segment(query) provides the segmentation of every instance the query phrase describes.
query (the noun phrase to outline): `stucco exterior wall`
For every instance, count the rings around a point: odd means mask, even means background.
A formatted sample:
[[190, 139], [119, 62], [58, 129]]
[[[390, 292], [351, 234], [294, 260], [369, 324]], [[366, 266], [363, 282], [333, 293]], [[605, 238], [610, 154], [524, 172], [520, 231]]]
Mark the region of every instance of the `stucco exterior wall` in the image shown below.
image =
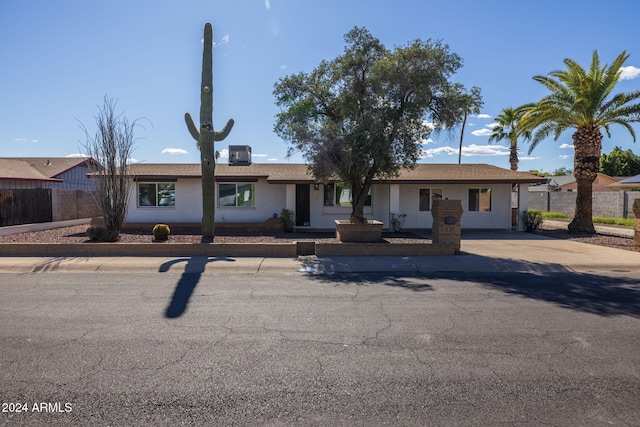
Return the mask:
[[[201, 222], [202, 212], [201, 178], [186, 178], [176, 180], [175, 187], [175, 207], [138, 207], [137, 183], [133, 183], [128, 210], [127, 222], [132, 223], [140, 222], [149, 223], [193, 222], [197, 223]], [[275, 213], [279, 215], [285, 204], [286, 193], [284, 184], [269, 184], [264, 180], [259, 180], [255, 185], [255, 207], [216, 207], [216, 222], [220, 223], [229, 222], [264, 222]]]
[[[461, 226], [468, 229], [480, 228], [507, 229], [511, 227], [511, 184], [473, 185], [452, 185], [430, 186], [414, 184], [401, 185], [400, 192], [400, 212], [407, 215], [404, 226], [406, 228], [432, 228], [433, 220], [431, 211], [419, 211], [419, 188], [443, 188], [443, 198], [451, 200], [461, 200], [463, 209]], [[490, 212], [470, 212], [468, 204], [468, 188], [481, 188], [491, 188], [492, 207]]]
[[[443, 188], [443, 197], [452, 200], [461, 200], [464, 212], [462, 218], [461, 227], [469, 229], [478, 228], [501, 229], [511, 228], [511, 184], [494, 184], [485, 186], [471, 185], [443, 185], [430, 188]], [[200, 186], [201, 180], [197, 179], [178, 179], [175, 188], [175, 207], [137, 207], [137, 186], [133, 189], [129, 207], [127, 222], [157, 222], [201, 222], [202, 206]], [[286, 207], [292, 209], [295, 205], [295, 184], [270, 184], [261, 178], [256, 184], [255, 207], [216, 207], [216, 222], [263, 222]], [[419, 212], [419, 189], [431, 187], [417, 184], [401, 184], [399, 188], [399, 211], [394, 213], [407, 215], [404, 228], [431, 229], [433, 222], [431, 211]], [[324, 206], [324, 188], [321, 184], [316, 191], [310, 184], [310, 229], [335, 229], [334, 221], [348, 219], [351, 212], [351, 207]], [[387, 229], [390, 223], [390, 184], [377, 184], [372, 187], [372, 207], [365, 207], [365, 215], [368, 219], [381, 221]], [[468, 207], [468, 188], [492, 188], [491, 212], [469, 212]]]

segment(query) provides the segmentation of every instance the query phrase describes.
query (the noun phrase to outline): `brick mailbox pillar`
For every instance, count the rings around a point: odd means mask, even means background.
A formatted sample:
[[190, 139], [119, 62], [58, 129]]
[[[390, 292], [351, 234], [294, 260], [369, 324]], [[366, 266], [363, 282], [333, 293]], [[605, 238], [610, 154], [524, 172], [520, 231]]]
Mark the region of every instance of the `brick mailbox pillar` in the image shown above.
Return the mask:
[[460, 200], [452, 200], [434, 199], [432, 209], [433, 222], [432, 229], [433, 244], [448, 245], [454, 245], [456, 253], [460, 252], [461, 230], [461, 226], [460, 222], [463, 211], [462, 205]]
[[640, 199], [635, 199], [633, 205], [632, 209], [634, 214], [635, 219], [634, 224], [634, 248], [640, 248]]

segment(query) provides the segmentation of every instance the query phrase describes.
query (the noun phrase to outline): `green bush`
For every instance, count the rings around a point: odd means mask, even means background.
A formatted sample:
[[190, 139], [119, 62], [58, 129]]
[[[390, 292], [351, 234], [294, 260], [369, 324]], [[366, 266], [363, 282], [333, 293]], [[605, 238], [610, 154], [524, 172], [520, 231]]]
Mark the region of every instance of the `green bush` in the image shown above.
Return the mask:
[[120, 237], [118, 232], [114, 230], [110, 230], [103, 227], [91, 226], [87, 228], [85, 233], [91, 241], [102, 242], [115, 242], [119, 241]]
[[170, 232], [170, 229], [168, 225], [164, 224], [156, 224], [153, 228], [152, 232], [156, 240], [167, 240], [169, 236]]
[[294, 212], [288, 209], [282, 209], [280, 216], [283, 223], [284, 231], [288, 233], [292, 233], [294, 231], [295, 223], [295, 216]]
[[530, 209], [530, 210], [523, 212], [523, 219], [526, 225], [526, 232], [535, 232], [540, 226], [543, 222], [543, 217], [542, 212], [538, 210]]

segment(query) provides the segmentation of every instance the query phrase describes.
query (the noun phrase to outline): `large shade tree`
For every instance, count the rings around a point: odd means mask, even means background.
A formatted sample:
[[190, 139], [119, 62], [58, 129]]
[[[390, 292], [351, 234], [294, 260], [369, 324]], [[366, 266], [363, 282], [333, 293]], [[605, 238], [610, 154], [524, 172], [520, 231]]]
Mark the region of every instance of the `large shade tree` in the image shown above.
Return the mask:
[[625, 150], [618, 146], [617, 146], [608, 154], [602, 154], [600, 161], [600, 172], [613, 177], [628, 177], [640, 174], [640, 156], [633, 153], [631, 149]]
[[462, 64], [461, 58], [440, 41], [418, 40], [392, 50], [386, 48], [365, 29], [356, 27], [345, 35], [346, 46], [344, 54], [330, 61], [322, 61], [312, 72], [294, 74], [280, 79], [275, 85], [274, 92], [276, 103], [281, 109], [274, 128], [277, 134], [290, 143], [289, 154], [300, 152], [308, 163], [311, 172], [318, 181], [325, 182], [334, 180], [351, 189], [352, 201], [351, 222], [366, 222], [363, 212], [368, 193], [374, 179], [396, 176], [402, 168], [412, 168], [422, 154], [421, 142], [433, 131], [432, 123], [441, 128], [449, 128], [460, 122], [466, 98], [462, 85], [450, 82], [450, 78]]
[[530, 132], [520, 126], [520, 120], [524, 110], [507, 107], [502, 110], [495, 120], [497, 124], [493, 127], [492, 132], [489, 138], [489, 142], [500, 141], [505, 140], [509, 141], [510, 149], [509, 161], [511, 170], [517, 171], [519, 162], [518, 155], [518, 139], [521, 137], [530, 138]]
[[574, 129], [572, 137], [575, 151], [574, 158], [574, 173], [577, 184], [577, 193], [575, 215], [568, 227], [569, 232], [576, 234], [594, 234], [595, 230], [592, 220], [592, 185], [597, 175], [602, 145], [602, 128], [610, 138], [610, 125], [617, 124], [627, 129], [635, 141], [635, 133], [632, 124], [640, 120], [640, 103], [633, 103], [640, 98], [640, 91], [611, 95], [620, 78], [622, 67], [629, 56], [625, 51], [617, 56], [611, 65], [601, 65], [598, 53], [594, 51], [589, 69], [585, 69], [572, 59], [565, 59], [566, 70], [552, 71], [546, 76], [537, 76], [533, 79], [543, 85], [551, 92], [536, 103], [524, 106], [525, 110], [521, 123], [524, 128], [533, 132], [529, 153], [542, 141], [552, 135], [556, 141], [565, 130]]

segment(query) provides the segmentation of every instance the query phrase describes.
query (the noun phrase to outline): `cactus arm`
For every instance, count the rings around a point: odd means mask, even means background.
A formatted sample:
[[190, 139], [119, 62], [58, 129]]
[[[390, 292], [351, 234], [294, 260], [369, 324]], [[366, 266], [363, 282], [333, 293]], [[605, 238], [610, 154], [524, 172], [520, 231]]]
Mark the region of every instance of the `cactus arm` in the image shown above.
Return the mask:
[[221, 131], [219, 131], [215, 132], [214, 139], [216, 141], [221, 141], [225, 139], [227, 137], [231, 130], [234, 124], [234, 120], [230, 118], [224, 127]]
[[195, 140], [199, 142], [200, 140], [200, 133], [195, 125], [191, 116], [189, 113], [185, 113], [185, 121], [188, 129], [191, 135], [194, 139]]

